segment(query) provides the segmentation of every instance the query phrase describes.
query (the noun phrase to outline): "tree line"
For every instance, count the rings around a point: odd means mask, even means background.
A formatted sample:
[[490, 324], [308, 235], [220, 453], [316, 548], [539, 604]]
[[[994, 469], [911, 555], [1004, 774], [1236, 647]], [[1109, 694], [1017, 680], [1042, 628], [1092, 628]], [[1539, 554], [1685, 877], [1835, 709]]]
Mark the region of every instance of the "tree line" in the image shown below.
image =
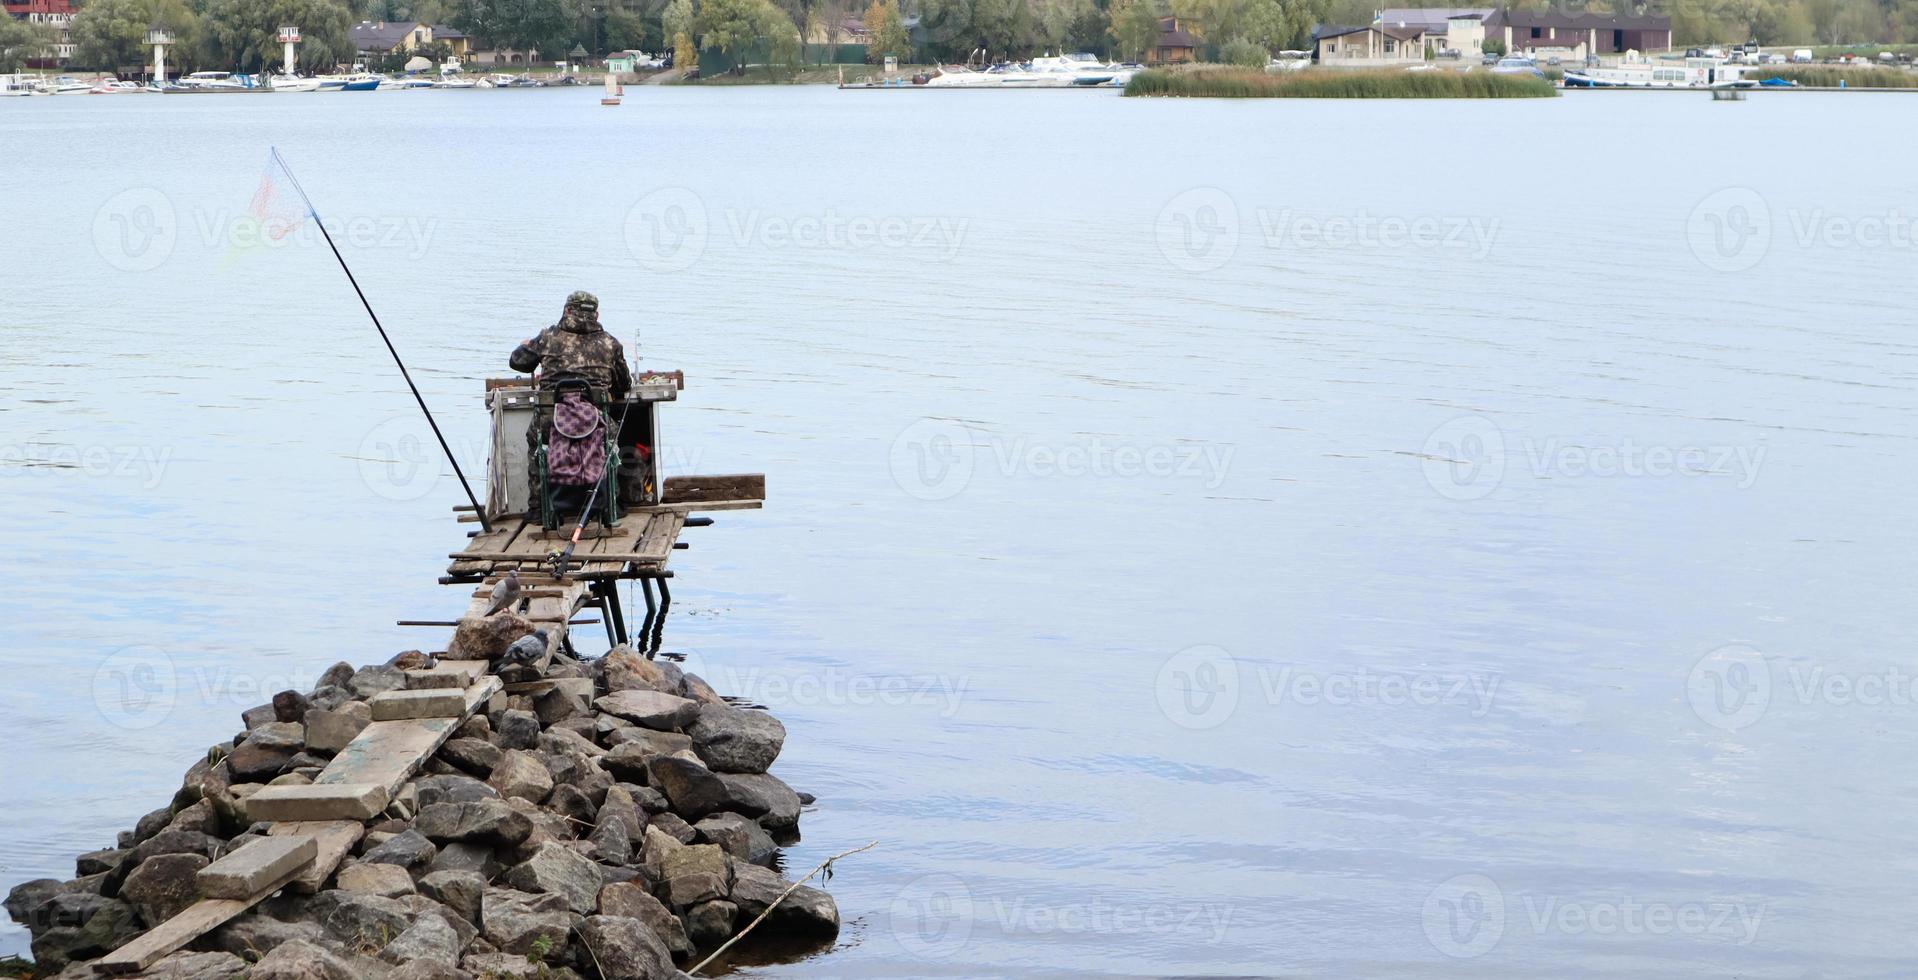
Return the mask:
[[[144, 37], [150, 24], [161, 23], [175, 35], [168, 61], [182, 70], [204, 67], [250, 71], [279, 68], [278, 27], [292, 23], [303, 31], [298, 55], [302, 71], [328, 71], [357, 60], [350, 27], [361, 21], [448, 23], [488, 47], [538, 53], [541, 60], [558, 60], [577, 47], [597, 56], [620, 50], [673, 51], [687, 64], [701, 47], [731, 53], [749, 48], [777, 64], [798, 65], [807, 41], [832, 45], [850, 42], [849, 19], [863, 21], [871, 61], [891, 54], [902, 63], [951, 62], [981, 54], [992, 60], [1079, 49], [1114, 58], [1143, 59], [1157, 46], [1163, 18], [1172, 17], [1197, 40], [1201, 59], [1255, 61], [1258, 52], [1307, 47], [1315, 24], [1369, 24], [1380, 0], [420, 0], [81, 0], [71, 33], [77, 48], [73, 66], [113, 71], [145, 65], [151, 56]], [[1664, 14], [1672, 18], [1676, 46], [1755, 40], [1765, 44], [1862, 44], [1918, 41], [1918, 0], [1658, 0], [1639, 6], [1620, 0], [1518, 0], [1514, 9], [1568, 8], [1579, 12]], [[7, 19], [0, 21], [0, 70], [14, 70], [53, 41], [46, 26]], [[438, 61], [443, 50], [421, 52]]]

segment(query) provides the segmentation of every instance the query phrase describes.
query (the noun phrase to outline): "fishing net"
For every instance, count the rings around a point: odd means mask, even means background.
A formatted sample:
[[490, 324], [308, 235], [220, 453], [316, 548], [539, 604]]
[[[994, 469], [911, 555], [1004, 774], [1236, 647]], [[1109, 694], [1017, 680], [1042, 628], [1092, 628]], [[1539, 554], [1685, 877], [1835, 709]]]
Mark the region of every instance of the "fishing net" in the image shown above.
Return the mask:
[[243, 215], [236, 220], [228, 241], [227, 260], [249, 251], [275, 248], [290, 244], [312, 214], [292, 177], [276, 152], [270, 153], [258, 186]]

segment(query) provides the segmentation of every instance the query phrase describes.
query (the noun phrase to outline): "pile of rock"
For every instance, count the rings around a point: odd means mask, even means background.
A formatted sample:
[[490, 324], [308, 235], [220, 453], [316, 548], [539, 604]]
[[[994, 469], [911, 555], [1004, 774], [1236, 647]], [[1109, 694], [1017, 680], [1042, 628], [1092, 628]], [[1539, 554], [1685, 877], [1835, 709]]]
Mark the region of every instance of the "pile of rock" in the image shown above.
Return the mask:
[[[767, 771], [783, 746], [784, 726], [764, 711], [733, 707], [697, 676], [621, 649], [596, 662], [556, 657], [539, 691], [499, 696], [468, 720], [400, 791], [322, 888], [308, 895], [288, 889], [155, 964], [142, 976], [268, 980], [599, 977], [608, 980], [672, 977], [697, 951], [714, 949], [767, 910], [791, 884], [773, 869], [778, 845], [796, 842], [803, 797]], [[171, 804], [146, 815], [111, 848], [79, 856], [73, 881], [33, 880], [11, 890], [4, 908], [32, 932], [32, 951], [43, 976], [89, 976], [93, 961], [194, 904], [199, 869], [268, 832], [246, 816], [245, 800], [264, 786], [309, 783], [371, 720], [369, 698], [405, 686], [404, 669], [427, 666], [429, 659], [411, 651], [379, 667], [333, 666], [311, 693], [284, 692], [244, 715], [246, 730], [193, 766]], [[801, 885], [753, 932], [756, 937], [827, 942], [838, 933], [838, 911], [827, 893]]]

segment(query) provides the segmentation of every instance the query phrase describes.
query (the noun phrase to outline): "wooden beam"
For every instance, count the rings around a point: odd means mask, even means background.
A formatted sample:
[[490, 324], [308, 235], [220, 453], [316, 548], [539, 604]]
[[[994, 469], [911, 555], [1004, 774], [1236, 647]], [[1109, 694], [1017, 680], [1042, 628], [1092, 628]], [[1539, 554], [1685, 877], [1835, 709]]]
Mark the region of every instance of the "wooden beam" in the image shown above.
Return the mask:
[[351, 850], [362, 838], [365, 828], [363, 823], [353, 820], [333, 821], [290, 821], [272, 823], [268, 830], [269, 836], [310, 836], [316, 841], [317, 853], [314, 862], [287, 886], [293, 891], [308, 894], [317, 893]]
[[304, 871], [304, 867], [286, 874], [247, 899], [203, 899], [95, 962], [96, 969], [109, 974], [123, 975], [145, 970], [157, 961], [244, 912], [289, 884]]

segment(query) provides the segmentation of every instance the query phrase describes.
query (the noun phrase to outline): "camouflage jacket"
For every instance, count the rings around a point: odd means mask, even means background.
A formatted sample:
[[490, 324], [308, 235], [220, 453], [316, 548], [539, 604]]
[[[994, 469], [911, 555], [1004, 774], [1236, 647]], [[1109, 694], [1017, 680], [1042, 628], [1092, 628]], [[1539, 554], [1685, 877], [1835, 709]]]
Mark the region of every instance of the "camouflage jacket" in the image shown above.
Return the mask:
[[568, 315], [558, 325], [545, 329], [536, 337], [522, 344], [512, 352], [509, 363], [513, 370], [529, 373], [538, 368], [540, 387], [549, 387], [557, 375], [568, 373], [584, 376], [598, 391], [609, 393], [615, 399], [623, 398], [631, 388], [632, 378], [621, 344], [594, 319]]

